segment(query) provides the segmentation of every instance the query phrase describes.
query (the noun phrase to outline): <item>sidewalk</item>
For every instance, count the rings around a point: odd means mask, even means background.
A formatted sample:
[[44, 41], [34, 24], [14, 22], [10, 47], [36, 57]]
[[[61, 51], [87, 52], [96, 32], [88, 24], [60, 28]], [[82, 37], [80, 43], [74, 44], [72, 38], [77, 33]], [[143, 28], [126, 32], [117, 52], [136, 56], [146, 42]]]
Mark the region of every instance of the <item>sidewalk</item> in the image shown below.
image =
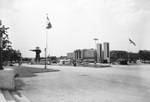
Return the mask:
[[0, 102], [30, 102], [29, 99], [28, 99], [19, 91], [12, 91], [4, 90], [0, 90]]

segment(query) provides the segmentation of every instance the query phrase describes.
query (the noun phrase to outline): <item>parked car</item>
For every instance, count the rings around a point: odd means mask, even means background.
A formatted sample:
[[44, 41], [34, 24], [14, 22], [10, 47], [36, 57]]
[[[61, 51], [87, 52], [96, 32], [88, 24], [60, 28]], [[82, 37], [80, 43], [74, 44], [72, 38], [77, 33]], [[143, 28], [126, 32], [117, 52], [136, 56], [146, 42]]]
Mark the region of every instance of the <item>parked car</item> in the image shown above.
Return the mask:
[[68, 65], [71, 64], [70, 60], [59, 60], [58, 62], [58, 66], [59, 64], [60, 66], [64, 64], [64, 65]]
[[116, 61], [118, 62], [122, 65], [127, 65], [128, 63], [126, 62], [129, 62], [125, 59], [121, 58]]
[[45, 59], [41, 59], [40, 62], [40, 64], [45, 65], [45, 61], [47, 65], [50, 65], [51, 64], [51, 60], [47, 59], [46, 58], [46, 62]]

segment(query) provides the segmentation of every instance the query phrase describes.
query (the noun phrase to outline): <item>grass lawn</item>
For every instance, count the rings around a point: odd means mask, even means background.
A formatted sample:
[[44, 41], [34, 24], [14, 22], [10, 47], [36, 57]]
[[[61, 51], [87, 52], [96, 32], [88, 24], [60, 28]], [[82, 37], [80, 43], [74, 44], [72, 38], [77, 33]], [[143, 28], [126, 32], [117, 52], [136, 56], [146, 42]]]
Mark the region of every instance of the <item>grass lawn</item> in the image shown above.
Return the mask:
[[16, 66], [13, 66], [9, 67], [4, 67], [6, 68], [10, 68], [14, 69], [14, 74], [16, 74], [14, 75], [19, 74], [19, 76], [15, 78], [15, 90], [23, 90], [23, 87], [27, 85], [26, 84], [23, 79], [23, 78], [28, 77], [33, 77], [38, 76], [34, 73], [38, 73], [53, 72], [58, 72], [59, 70], [50, 69], [38, 68], [31, 67], [19, 66], [20, 67]]
[[10, 68], [14, 69], [15, 76], [16, 74], [20, 74], [19, 75], [17, 78], [29, 77], [33, 77], [37, 75], [34, 73], [38, 73], [51, 72], [56, 72], [60, 70], [49, 69], [39, 68], [28, 67], [22, 66], [17, 67], [19, 66], [13, 66]]

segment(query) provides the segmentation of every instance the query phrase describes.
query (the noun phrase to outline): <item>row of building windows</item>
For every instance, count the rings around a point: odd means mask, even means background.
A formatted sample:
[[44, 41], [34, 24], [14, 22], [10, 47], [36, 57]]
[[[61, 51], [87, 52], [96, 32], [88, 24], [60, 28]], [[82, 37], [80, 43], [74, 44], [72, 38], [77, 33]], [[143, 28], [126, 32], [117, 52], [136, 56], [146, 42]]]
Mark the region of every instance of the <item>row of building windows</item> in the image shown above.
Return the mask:
[[[95, 50], [93, 49], [85, 49], [83, 50], [75, 50], [74, 53], [68, 53], [67, 56], [69, 59], [77, 59], [75, 60], [79, 59], [83, 60], [90, 59], [94, 61], [94, 59], [96, 59], [97, 55]], [[123, 59], [127, 60], [136, 61], [138, 58], [138, 54], [136, 53], [128, 53], [127, 51], [123, 51], [114, 50], [110, 51], [110, 61], [113, 62], [119, 59]], [[103, 58], [104, 55], [104, 51], [102, 51], [102, 58]], [[104, 60], [102, 59], [100, 59], [100, 61]], [[96, 56], [94, 55], [95, 53], [96, 55]]]
[[115, 50], [109, 51], [110, 49], [109, 43], [105, 42], [103, 44], [103, 51], [102, 48], [102, 44], [97, 44], [97, 48], [96, 50], [92, 49], [82, 49], [84, 50], [78, 49], [76, 50], [72, 53], [68, 53], [67, 56], [69, 59], [80, 60], [92, 60], [98, 62], [113, 62], [119, 59], [131, 60], [134, 61], [138, 59], [138, 54], [136, 53], [129, 53], [126, 51], [119, 51]]

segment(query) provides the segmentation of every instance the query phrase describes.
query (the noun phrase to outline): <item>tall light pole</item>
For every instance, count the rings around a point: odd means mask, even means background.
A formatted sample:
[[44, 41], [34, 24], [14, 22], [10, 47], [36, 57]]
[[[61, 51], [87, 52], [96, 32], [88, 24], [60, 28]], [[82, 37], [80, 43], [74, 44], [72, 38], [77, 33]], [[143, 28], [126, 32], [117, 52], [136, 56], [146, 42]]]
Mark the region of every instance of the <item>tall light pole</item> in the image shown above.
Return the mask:
[[99, 39], [97, 38], [92, 39], [95, 40], [95, 49], [94, 54], [94, 58], [95, 64], [97, 62], [96, 57], [96, 53], [97, 49], [96, 51], [97, 47], [96, 43], [97, 45], [96, 41]]

